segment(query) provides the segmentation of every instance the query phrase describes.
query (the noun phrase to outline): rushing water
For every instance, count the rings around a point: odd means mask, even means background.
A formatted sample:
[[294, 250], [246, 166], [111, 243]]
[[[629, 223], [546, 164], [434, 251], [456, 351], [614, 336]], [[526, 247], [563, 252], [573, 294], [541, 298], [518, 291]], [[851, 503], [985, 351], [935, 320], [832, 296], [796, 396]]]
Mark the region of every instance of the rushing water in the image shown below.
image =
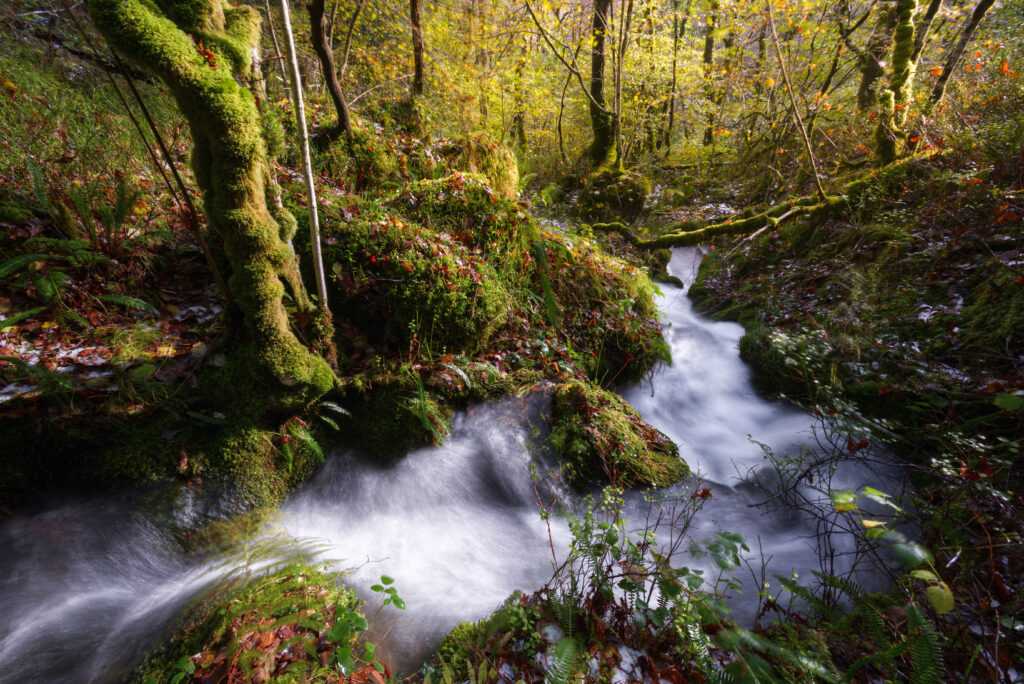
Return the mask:
[[[347, 451], [332, 454], [325, 466], [283, 506], [281, 521], [292, 536], [322, 540], [340, 568], [355, 568], [347, 578], [365, 598], [381, 574], [393, 576], [407, 611], [385, 610], [374, 623], [379, 649], [397, 669], [412, 670], [447, 630], [461, 621], [484, 617], [515, 589], [534, 590], [550, 577], [554, 550], [566, 549], [568, 536], [564, 522], [543, 523], [538, 513], [538, 498], [546, 500], [560, 492], [535, 489], [531, 473], [530, 401], [509, 400], [469, 410], [457, 417], [451, 437], [443, 447], [420, 450], [389, 466], [370, 463]], [[173, 537], [178, 529], [225, 513], [209, 509], [189, 490], [181, 488], [154, 502], [152, 495], [67, 503], [36, 514], [21, 514], [0, 526], [0, 682], [113, 682], [158, 639], [185, 603], [226, 572], [219, 564], [188, 562]], [[772, 513], [753, 505], [764, 498], [749, 470], [764, 463], [763, 451], [746, 436], [768, 444], [781, 453], [812, 442], [812, 417], [783, 403], [767, 401], [754, 393], [736, 348], [742, 330], [739, 325], [709, 321], [693, 312], [684, 289], [663, 285], [662, 309], [674, 363], [624, 393], [645, 419], [671, 436], [712, 495], [689, 531], [694, 539], [727, 530], [758, 540], [771, 573], [807, 572], [818, 567], [815, 520], [791, 509]], [[692, 281], [700, 252], [678, 249], [669, 268], [688, 284]], [[850, 467], [840, 473], [842, 486], [856, 486], [871, 475]], [[630, 498], [632, 515], [644, 515], [639, 496]], [[750, 602], [739, 604], [741, 616], [752, 611]], [[840, 549], [849, 542], [840, 537], [832, 541]]]

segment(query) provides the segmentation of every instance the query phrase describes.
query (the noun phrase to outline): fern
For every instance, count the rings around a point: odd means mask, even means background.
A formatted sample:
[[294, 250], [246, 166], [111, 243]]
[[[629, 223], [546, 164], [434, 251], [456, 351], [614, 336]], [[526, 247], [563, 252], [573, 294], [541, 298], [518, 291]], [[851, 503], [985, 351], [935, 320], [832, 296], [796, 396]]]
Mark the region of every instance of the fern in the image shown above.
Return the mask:
[[545, 675], [544, 684], [567, 684], [574, 672], [577, 656], [579, 652], [579, 644], [575, 638], [566, 636], [558, 641], [550, 658], [549, 666]]
[[548, 275], [548, 264], [545, 241], [530, 241], [529, 247], [539, 267], [537, 272], [540, 277], [542, 287], [545, 316], [549, 324], [556, 329], [560, 327], [561, 319], [561, 313], [555, 300], [553, 290]]
[[910, 651], [910, 659], [913, 669], [911, 676], [911, 684], [925, 684], [941, 680], [939, 665], [942, 661], [942, 651], [939, 634], [935, 630], [925, 616], [923, 612], [916, 604], [909, 603], [906, 610], [909, 628], [917, 633]]
[[853, 681], [854, 675], [865, 666], [872, 663], [883, 661], [891, 661], [905, 653], [912, 647], [912, 641], [904, 638], [882, 651], [866, 656], [854, 662], [852, 666], [844, 674], [845, 681]]
[[23, 320], [46, 310], [48, 307], [37, 307], [14, 314], [2, 321], [0, 321], [0, 331], [15, 324]]
[[0, 264], [0, 279], [16, 272], [30, 263], [50, 259], [65, 259], [62, 256], [49, 254], [23, 254], [11, 258]]
[[792, 579], [781, 575], [775, 575], [785, 589], [795, 596], [804, 600], [810, 608], [817, 610], [821, 616], [827, 619], [834, 619], [834, 610], [809, 590]]
[[317, 455], [320, 461], [324, 462], [324, 453], [322, 448], [317, 442], [315, 438], [309, 430], [305, 427], [296, 423], [289, 424], [288, 430], [291, 435], [306, 446]]
[[152, 305], [145, 301], [134, 297], [118, 294], [106, 294], [96, 297], [99, 301], [139, 310], [145, 311], [154, 315], [159, 314], [158, 310]]

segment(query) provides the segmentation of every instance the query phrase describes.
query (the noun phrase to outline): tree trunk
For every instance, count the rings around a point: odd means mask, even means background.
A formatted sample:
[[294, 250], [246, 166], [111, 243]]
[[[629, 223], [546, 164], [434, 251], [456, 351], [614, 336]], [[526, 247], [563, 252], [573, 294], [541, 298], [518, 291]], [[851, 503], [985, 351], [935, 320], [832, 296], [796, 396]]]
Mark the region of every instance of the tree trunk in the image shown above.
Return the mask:
[[942, 4], [943, 0], [931, 0], [927, 9], [918, 26], [912, 58], [912, 62], [917, 64], [925, 46], [936, 15]]
[[[163, 80], [189, 123], [194, 143], [193, 167], [211, 226], [221, 239], [232, 270], [228, 285], [242, 317], [241, 334], [220, 377], [229, 379], [223, 396], [233, 402], [224, 408], [251, 418], [267, 410], [295, 410], [317, 399], [333, 386], [335, 376], [323, 358], [308, 351], [292, 332], [283, 302], [284, 280], [301, 288], [296, 257], [289, 243], [297, 228], [293, 217], [285, 210], [273, 211], [266, 202], [272, 178], [254, 97], [237, 81], [247, 82], [251, 73], [251, 49], [258, 44], [260, 19], [256, 9], [243, 5], [232, 6], [223, 0], [193, 0], [183, 12], [179, 4], [165, 13], [149, 0], [88, 0], [89, 15], [110, 45], [132, 63]], [[294, 298], [300, 307], [309, 305], [303, 289]], [[228, 50], [224, 45], [242, 45], [242, 50]], [[200, 52], [200, 39], [206, 52]]]
[[962, 33], [960, 39], [947, 56], [943, 70], [933, 88], [930, 97], [932, 106], [938, 103], [942, 98], [949, 79], [961, 60], [968, 44], [980, 23], [993, 5], [995, 0], [980, 0]]
[[905, 147], [906, 137], [903, 127], [907, 119], [913, 84], [915, 68], [912, 58], [915, 41], [914, 15], [917, 9], [917, 0], [899, 0], [897, 7], [897, 18], [893, 38], [890, 79], [887, 88], [879, 96], [879, 113], [876, 135], [875, 155], [878, 166], [884, 166], [896, 160]]
[[423, 36], [420, 12], [420, 0], [410, 0], [410, 18], [412, 30], [412, 37], [414, 64], [414, 72], [411, 90], [413, 97], [422, 95], [424, 88]]
[[264, 0], [264, 5], [275, 53], [274, 60], [277, 65], [285, 94], [286, 97], [290, 98], [290, 89], [288, 83], [286, 67], [284, 65], [284, 59], [278, 39], [274, 24], [269, 0]]
[[613, 0], [594, 0], [593, 6], [590, 93], [592, 100], [589, 108], [593, 134], [593, 140], [589, 150], [589, 156], [594, 164], [600, 164], [606, 161], [614, 149], [615, 142], [613, 114], [608, 113], [604, 96], [605, 66], [606, 57], [605, 48], [608, 25], [608, 13]]
[[858, 58], [861, 75], [861, 80], [858, 90], [858, 107], [862, 112], [866, 112], [874, 108], [877, 103], [875, 84], [885, 73], [884, 59], [892, 41], [892, 34], [896, 24], [897, 14], [893, 9], [886, 8], [881, 11], [876, 22], [874, 30], [864, 50], [860, 53]]
[[717, 21], [718, 2], [712, 2], [707, 22], [707, 28], [702, 59], [704, 67], [704, 84], [705, 96], [708, 102], [707, 122], [704, 134], [703, 145], [708, 146], [714, 142], [713, 132], [715, 117], [713, 109], [715, 102], [715, 91], [712, 78], [713, 74], [714, 32]]
[[[312, 44], [320, 62], [326, 84], [337, 113], [338, 123], [334, 131], [328, 134], [329, 138], [334, 137], [333, 132], [343, 131], [347, 137], [351, 135], [351, 119], [349, 109], [337, 75], [333, 50], [327, 36], [327, 28], [325, 20], [325, 0], [310, 0], [307, 6], [310, 22]], [[297, 61], [294, 71], [297, 75]]]

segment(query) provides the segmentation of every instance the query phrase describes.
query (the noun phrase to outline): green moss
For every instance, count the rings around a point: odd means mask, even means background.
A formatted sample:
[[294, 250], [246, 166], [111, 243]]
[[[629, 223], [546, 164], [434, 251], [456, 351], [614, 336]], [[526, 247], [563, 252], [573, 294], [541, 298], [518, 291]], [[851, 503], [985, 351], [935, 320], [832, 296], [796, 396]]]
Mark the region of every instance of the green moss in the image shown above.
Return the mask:
[[[220, 239], [233, 271], [228, 282], [235, 302], [241, 311], [245, 334], [238, 339], [238, 347], [246, 347], [247, 370], [263, 390], [249, 395], [248, 404], [255, 411], [300, 409], [333, 385], [332, 373], [324, 360], [308, 351], [291, 330], [283, 302], [284, 282], [288, 282], [300, 307], [309, 306], [290, 246], [280, 238], [289, 231], [279, 226], [267, 204], [272, 182], [261, 121], [252, 93], [237, 83], [248, 78], [250, 49], [256, 45], [259, 34], [259, 13], [248, 6], [231, 6], [221, 0], [197, 0], [165, 4], [166, 16], [153, 4], [139, 0], [91, 0], [89, 13], [108, 42], [131, 62], [164, 80], [189, 122], [194, 142], [193, 165], [210, 223]], [[201, 50], [198, 36], [205, 37]], [[202, 52], [212, 49], [214, 57]]]
[[670, 360], [670, 353], [664, 342], [654, 298], [656, 288], [643, 271], [617, 258], [604, 254], [593, 241], [583, 237], [545, 233], [534, 245], [538, 261], [533, 290], [542, 296], [549, 288], [554, 309], [548, 316], [556, 316], [555, 326], [571, 341], [579, 367], [591, 378], [604, 383], [625, 382], [638, 378], [658, 362]]
[[875, 154], [879, 165], [885, 165], [895, 161], [906, 145], [906, 133], [902, 130], [908, 116], [908, 106], [911, 101], [915, 64], [912, 58], [915, 39], [914, 17], [918, 6], [917, 0], [900, 0], [896, 11], [897, 16], [891, 60], [892, 69], [888, 87], [879, 94], [879, 119], [876, 131], [876, 147]]
[[0, 222], [17, 223], [25, 222], [31, 219], [33, 215], [30, 210], [20, 203], [8, 200], [2, 200], [0, 203]]
[[587, 179], [581, 191], [577, 204], [577, 210], [584, 220], [591, 223], [620, 221], [628, 225], [639, 216], [650, 193], [650, 182], [640, 174], [610, 165], [601, 165]]
[[453, 167], [468, 173], [479, 174], [495, 192], [507, 198], [514, 199], [518, 196], [519, 173], [515, 156], [508, 147], [485, 132], [479, 132], [474, 134], [463, 136], [451, 142], [440, 151], [451, 159]]
[[474, 681], [483, 660], [481, 655], [493, 653], [496, 649], [508, 645], [521, 652], [532, 655], [542, 640], [539, 630], [540, 612], [528, 605], [527, 597], [517, 590], [491, 615], [475, 623], [463, 622], [456, 626], [444, 637], [431, 661], [431, 666], [440, 669], [446, 668], [460, 678], [465, 673]]
[[637, 413], [617, 395], [592, 384], [574, 381], [555, 386], [552, 391], [552, 427], [547, 443], [565, 459], [564, 472], [571, 483], [582, 488], [595, 482], [610, 483], [623, 487], [654, 486], [668, 486], [689, 474], [689, 467], [678, 457], [678, 448], [669, 438], [641, 420]]
[[336, 680], [337, 671], [330, 663], [339, 648], [353, 645], [360, 631], [356, 629], [337, 642], [321, 637], [339, 622], [358, 615], [359, 601], [352, 590], [339, 585], [338, 575], [311, 566], [294, 563], [263, 576], [244, 577], [195, 600], [179, 621], [173, 638], [149, 657], [135, 672], [132, 681], [173, 681], [175, 676], [190, 666], [194, 668], [193, 678], [200, 680], [221, 671], [252, 681], [256, 672], [275, 681], [327, 682]]
[[325, 229], [325, 263], [333, 275], [329, 283], [332, 308], [353, 323], [377, 345], [404, 352], [415, 341], [436, 350], [482, 347], [502, 324], [515, 305], [492, 266], [470, 248], [450, 236], [389, 217], [381, 219], [364, 219], [342, 227]]

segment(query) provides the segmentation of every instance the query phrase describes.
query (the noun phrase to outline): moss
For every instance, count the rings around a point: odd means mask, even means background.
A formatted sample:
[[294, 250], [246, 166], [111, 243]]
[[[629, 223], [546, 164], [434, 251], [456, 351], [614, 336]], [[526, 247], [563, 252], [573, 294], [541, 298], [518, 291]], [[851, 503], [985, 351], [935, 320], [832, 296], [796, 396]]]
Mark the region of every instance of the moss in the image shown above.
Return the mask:
[[514, 199], [518, 196], [519, 173], [515, 156], [508, 147], [484, 132], [459, 137], [442, 149], [442, 153], [451, 159], [453, 167], [468, 173], [479, 174], [495, 192], [507, 198]]
[[995, 260], [982, 269], [962, 312], [962, 323], [964, 347], [974, 352], [1018, 358], [1024, 353], [1024, 285], [1016, 273]]
[[528, 604], [528, 597], [517, 590], [491, 615], [475, 623], [463, 622], [455, 627], [444, 637], [431, 661], [431, 666], [442, 669], [446, 667], [459, 677], [468, 672], [472, 681], [478, 673], [481, 654], [488, 654], [507, 645], [525, 654], [532, 655], [542, 640], [539, 630], [540, 612]]
[[301, 306], [307, 303], [290, 246], [281, 239], [282, 230], [267, 205], [268, 187], [272, 182], [261, 120], [252, 94], [235, 80], [248, 80], [250, 50], [259, 37], [259, 13], [248, 6], [231, 6], [221, 0], [197, 0], [163, 5], [166, 15], [156, 5], [142, 0], [93, 0], [88, 4], [91, 17], [110, 44], [131, 62], [164, 80], [190, 124], [194, 144], [193, 166], [210, 222], [220, 239], [231, 266], [230, 290], [241, 312], [245, 333], [237, 342], [248, 349], [246, 371], [257, 378], [262, 390], [247, 397], [252, 410], [297, 410], [330, 389], [334, 379], [325, 361], [307, 351], [291, 330], [282, 299], [286, 280], [293, 288], [296, 302]]
[[658, 362], [670, 360], [670, 353], [664, 342], [654, 298], [656, 288], [643, 271], [619, 259], [604, 254], [594, 242], [583, 237], [544, 233], [534, 246], [538, 261], [533, 290], [539, 294], [550, 291], [555, 326], [570, 340], [576, 355], [577, 365], [591, 378], [603, 383], [626, 382], [638, 378]]
[[629, 224], [639, 216], [650, 193], [650, 182], [640, 174], [610, 165], [602, 165], [588, 177], [581, 191], [577, 204], [577, 210], [583, 219], [591, 223], [620, 221]]
[[435, 350], [483, 346], [502, 324], [515, 304], [491, 265], [467, 246], [448, 235], [389, 217], [361, 220], [345, 226], [325, 229], [324, 263], [333, 275], [328, 284], [333, 309], [358, 327], [376, 345], [403, 352], [413, 344], [424, 344]]
[[478, 251], [495, 262], [495, 266], [512, 281], [521, 281], [531, 266], [527, 246], [540, 235], [537, 223], [520, 205], [498, 194], [489, 186], [476, 177], [460, 173], [456, 173], [443, 178], [412, 183], [391, 202], [391, 207], [397, 212], [434, 230], [442, 231], [474, 251]]
[[918, 6], [917, 0], [900, 0], [896, 10], [897, 16], [891, 60], [892, 69], [888, 87], [879, 94], [879, 119], [876, 131], [876, 147], [875, 154], [879, 165], [885, 165], [895, 161], [906, 145], [906, 133], [902, 130], [908, 116], [908, 106], [911, 101], [915, 67], [913, 56], [915, 37], [914, 17]]
[[219, 676], [251, 680], [323, 682], [336, 681], [337, 671], [330, 662], [340, 648], [353, 645], [360, 630], [351, 630], [336, 642], [331, 640], [332, 629], [339, 621], [363, 624], [358, 612], [360, 603], [351, 589], [340, 586], [337, 574], [295, 562], [263, 576], [245, 577], [223, 586], [195, 600], [176, 625], [176, 632], [168, 643], [150, 655], [146, 662], [135, 671], [132, 682], [171, 681], [188, 667], [195, 667], [190, 681]]
[[651, 486], [668, 486], [689, 474], [689, 467], [678, 457], [678, 448], [669, 438], [640, 419], [637, 413], [617, 395], [590, 383], [572, 381], [555, 386], [552, 390], [552, 429], [546, 442], [565, 459], [564, 471], [570, 482], [581, 488], [596, 482], [609, 483], [624, 487]]

